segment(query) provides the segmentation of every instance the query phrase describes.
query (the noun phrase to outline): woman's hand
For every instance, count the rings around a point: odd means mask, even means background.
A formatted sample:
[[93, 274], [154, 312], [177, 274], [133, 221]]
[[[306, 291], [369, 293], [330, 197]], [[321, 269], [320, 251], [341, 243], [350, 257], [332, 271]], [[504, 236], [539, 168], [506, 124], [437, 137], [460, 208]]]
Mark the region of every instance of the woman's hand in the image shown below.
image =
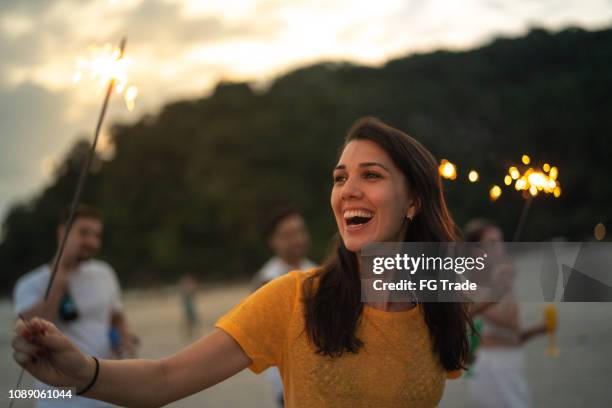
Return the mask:
[[12, 345], [14, 351], [13, 356], [17, 363], [39, 380], [47, 384], [60, 387], [76, 387], [77, 392], [81, 390], [93, 379], [95, 368], [95, 361], [84, 354], [50, 322], [39, 318], [34, 318], [26, 322], [20, 319], [15, 326], [15, 334], [13, 338]]

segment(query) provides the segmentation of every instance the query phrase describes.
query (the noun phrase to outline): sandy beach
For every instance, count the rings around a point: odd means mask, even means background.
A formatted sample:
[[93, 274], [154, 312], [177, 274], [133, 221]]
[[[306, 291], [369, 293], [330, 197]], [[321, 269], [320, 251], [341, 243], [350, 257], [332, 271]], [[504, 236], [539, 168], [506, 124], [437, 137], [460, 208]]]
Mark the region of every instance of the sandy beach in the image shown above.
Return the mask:
[[[529, 343], [525, 348], [528, 378], [534, 407], [598, 407], [609, 406], [612, 402], [612, 390], [610, 378], [610, 365], [612, 361], [612, 304], [598, 303], [557, 304], [560, 324], [557, 342], [562, 352], [558, 358], [552, 359], [545, 355], [546, 338], [539, 338]], [[144, 358], [154, 358], [168, 355], [177, 351], [189, 343], [181, 324], [181, 305], [177, 290], [173, 287], [161, 290], [147, 291], [130, 291], [125, 294], [124, 304], [133, 328], [142, 341], [140, 356]], [[266, 377], [245, 370], [232, 378], [212, 388], [170, 405], [179, 408], [207, 407], [211, 408], [232, 407], [254, 407], [271, 408], [275, 407]], [[203, 288], [198, 295], [197, 305], [201, 320], [200, 335], [208, 333], [217, 319], [241, 299], [249, 293], [249, 286], [232, 284], [213, 288]], [[8, 389], [13, 388], [20, 371], [16, 364], [12, 362], [10, 343], [13, 314], [10, 301], [5, 299], [0, 302], [0, 320], [2, 324], [0, 335], [0, 389], [2, 393], [2, 405], [8, 402]], [[465, 378], [448, 382], [441, 407], [472, 407], [467, 395]], [[525, 325], [537, 323], [541, 318], [543, 305], [538, 303], [522, 303], [522, 320]], [[14, 404], [15, 408], [33, 407], [31, 402], [22, 400]], [[22, 388], [29, 388], [33, 379], [26, 374]]]

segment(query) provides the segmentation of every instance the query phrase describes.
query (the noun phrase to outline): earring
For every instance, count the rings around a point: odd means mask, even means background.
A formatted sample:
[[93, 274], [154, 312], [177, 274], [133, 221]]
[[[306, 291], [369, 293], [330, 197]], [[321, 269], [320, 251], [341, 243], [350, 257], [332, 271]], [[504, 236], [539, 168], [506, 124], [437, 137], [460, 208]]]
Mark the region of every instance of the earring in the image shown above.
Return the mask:
[[407, 215], [406, 216], [406, 217], [408, 221], [409, 224], [412, 223], [412, 219], [413, 220], [411, 216]]

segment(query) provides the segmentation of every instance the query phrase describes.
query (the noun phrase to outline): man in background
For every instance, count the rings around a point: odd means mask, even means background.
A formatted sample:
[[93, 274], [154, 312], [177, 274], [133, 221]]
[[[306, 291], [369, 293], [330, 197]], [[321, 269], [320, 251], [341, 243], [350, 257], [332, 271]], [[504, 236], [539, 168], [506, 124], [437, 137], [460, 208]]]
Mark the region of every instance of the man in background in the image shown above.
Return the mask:
[[272, 280], [294, 270], [307, 270], [318, 266], [306, 257], [310, 242], [310, 236], [304, 219], [299, 211], [291, 206], [278, 209], [272, 213], [265, 231], [265, 235], [268, 246], [272, 250], [273, 255], [261, 268], [256, 274], [253, 279], [253, 286], [257, 289]]
[[[120, 299], [120, 287], [114, 271], [108, 264], [94, 258], [100, 249], [102, 241], [103, 224], [99, 213], [92, 207], [80, 205], [76, 209], [73, 225], [66, 242], [63, 254], [47, 300], [44, 300], [45, 292], [51, 276], [51, 262], [43, 265], [26, 274], [19, 279], [14, 289], [15, 312], [27, 320], [36, 317], [40, 317], [51, 321], [79, 347], [86, 353], [101, 358], [111, 358], [111, 331], [117, 332], [120, 346], [113, 351], [124, 357], [134, 357], [134, 351]], [[68, 400], [40, 399], [37, 403], [36, 407], [109, 407], [103, 402], [74, 396]], [[61, 217], [57, 230], [57, 241], [61, 242], [66, 232], [66, 224], [68, 220], [68, 210]], [[44, 384], [36, 383], [38, 389], [52, 389]]]
[[[289, 207], [279, 209], [272, 213], [265, 231], [267, 243], [274, 255], [262, 267], [253, 278], [253, 287], [257, 289], [269, 282], [291, 271], [298, 270], [304, 271], [318, 266], [306, 257], [310, 242], [310, 236], [304, 219], [297, 209]], [[274, 397], [280, 407], [284, 406], [283, 384], [278, 369], [274, 367], [267, 370], [266, 374], [271, 384]]]

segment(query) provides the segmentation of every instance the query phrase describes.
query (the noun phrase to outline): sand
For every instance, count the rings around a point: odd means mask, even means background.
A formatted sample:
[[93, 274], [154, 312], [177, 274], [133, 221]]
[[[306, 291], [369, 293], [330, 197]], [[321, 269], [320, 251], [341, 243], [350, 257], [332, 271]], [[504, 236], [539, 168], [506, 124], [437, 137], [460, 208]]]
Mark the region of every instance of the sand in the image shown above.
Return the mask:
[[[544, 354], [547, 339], [539, 338], [529, 343], [524, 349], [527, 365], [527, 375], [534, 405], [541, 407], [612, 406], [612, 381], [609, 374], [612, 366], [612, 304], [596, 303], [558, 304], [560, 326], [557, 340], [562, 354], [554, 360]], [[175, 287], [161, 290], [149, 291], [131, 291], [126, 293], [124, 303], [131, 325], [141, 340], [140, 356], [144, 358], [155, 358], [169, 355], [189, 344], [181, 324], [181, 303]], [[222, 383], [168, 406], [181, 408], [202, 407], [216, 408], [227, 407], [253, 407], [270, 408], [275, 407], [266, 376], [254, 374], [247, 369]], [[204, 289], [198, 295], [197, 305], [201, 320], [201, 326], [198, 330], [199, 336], [211, 332], [214, 321], [250, 292], [247, 284]], [[8, 406], [8, 389], [13, 388], [19, 373], [19, 367], [12, 361], [10, 344], [13, 314], [10, 302], [4, 299], [0, 304], [0, 320], [2, 327], [0, 334], [0, 406]], [[467, 397], [465, 379], [447, 382], [442, 407], [472, 407]], [[541, 320], [543, 304], [525, 302], [522, 306], [522, 319], [524, 324], [535, 324]], [[32, 407], [32, 402], [22, 400], [15, 404], [15, 408]], [[27, 388], [31, 386], [32, 380], [27, 373], [22, 387]]]

